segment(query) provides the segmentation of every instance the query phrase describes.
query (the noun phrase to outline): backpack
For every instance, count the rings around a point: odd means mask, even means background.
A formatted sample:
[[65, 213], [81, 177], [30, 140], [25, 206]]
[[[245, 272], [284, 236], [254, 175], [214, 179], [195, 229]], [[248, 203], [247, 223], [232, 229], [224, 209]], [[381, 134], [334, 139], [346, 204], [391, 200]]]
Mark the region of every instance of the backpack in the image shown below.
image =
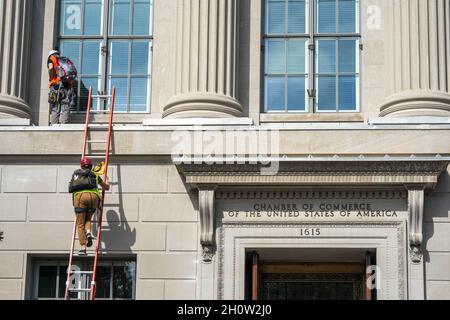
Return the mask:
[[71, 179], [69, 183], [69, 193], [72, 193], [78, 191], [97, 189], [97, 178], [95, 174], [89, 169], [77, 169], [73, 174]]
[[58, 75], [63, 82], [67, 82], [69, 83], [77, 78], [77, 72], [76, 68], [74, 64], [69, 58], [65, 57], [58, 57], [58, 65], [59, 63], [58, 71]]

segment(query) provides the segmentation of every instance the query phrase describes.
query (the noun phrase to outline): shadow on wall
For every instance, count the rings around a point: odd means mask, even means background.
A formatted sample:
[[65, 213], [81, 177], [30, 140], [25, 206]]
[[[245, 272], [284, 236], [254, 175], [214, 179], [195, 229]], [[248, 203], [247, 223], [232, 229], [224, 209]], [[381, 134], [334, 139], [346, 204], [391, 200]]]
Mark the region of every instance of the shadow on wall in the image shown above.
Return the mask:
[[[424, 212], [423, 235], [423, 248], [428, 248], [428, 243], [433, 237], [435, 233], [435, 223], [439, 222], [433, 219], [446, 219], [450, 218], [450, 192], [431, 192], [425, 195], [424, 204]], [[430, 256], [427, 250], [424, 250], [423, 254], [425, 262], [430, 262]], [[448, 172], [446, 172], [447, 180], [448, 182], [448, 176]], [[443, 182], [443, 176], [441, 182]], [[438, 188], [435, 190], [439, 190]]]
[[131, 229], [126, 219], [123, 210], [119, 209], [119, 214], [114, 210], [108, 210], [105, 217], [108, 225], [103, 227], [102, 234], [102, 241], [103, 245], [102, 248], [109, 251], [109, 250], [132, 251], [131, 247], [135, 244], [136, 240], [136, 228]]
[[[136, 243], [136, 230], [134, 227], [132, 230], [126, 218], [123, 203], [122, 177], [121, 172], [121, 167], [118, 163], [116, 166], [116, 181], [110, 184], [117, 186], [117, 193], [118, 203], [116, 204], [105, 205], [105, 209], [106, 214], [104, 217], [108, 223], [108, 225], [103, 226], [102, 234], [103, 250], [108, 250], [132, 251], [131, 247]], [[111, 135], [111, 155], [115, 154], [115, 149], [114, 130]], [[117, 210], [113, 209], [106, 209], [108, 207], [117, 207]]]

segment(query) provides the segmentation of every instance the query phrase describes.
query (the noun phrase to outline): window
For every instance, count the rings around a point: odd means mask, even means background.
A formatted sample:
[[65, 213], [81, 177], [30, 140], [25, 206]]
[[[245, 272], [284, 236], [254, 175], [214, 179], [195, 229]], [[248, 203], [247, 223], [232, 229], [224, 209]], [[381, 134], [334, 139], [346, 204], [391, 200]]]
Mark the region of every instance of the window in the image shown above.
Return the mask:
[[[135, 299], [136, 272], [136, 265], [135, 261], [106, 261], [99, 262], [96, 279], [97, 283], [96, 295], [96, 299]], [[67, 260], [62, 261], [48, 260], [46, 261], [38, 261], [35, 265], [33, 299], [64, 299], [66, 278]], [[89, 288], [91, 279], [91, 275], [77, 275], [72, 278], [72, 288]], [[92, 270], [92, 263], [85, 261], [75, 261], [73, 267], [80, 270]], [[88, 293], [76, 292], [71, 292], [71, 299], [83, 299], [87, 298]]]
[[[78, 90], [79, 102], [75, 111], [86, 111], [88, 91], [90, 85], [93, 89], [94, 95], [98, 92], [111, 92], [112, 85], [116, 87], [115, 112], [141, 113], [148, 112], [150, 103], [151, 74], [152, 30], [152, 16], [153, 0], [60, 0], [60, 33], [59, 41], [62, 55], [67, 56], [75, 63], [78, 71]], [[97, 98], [93, 100], [93, 110], [102, 110], [106, 104]]]
[[264, 94], [264, 111], [269, 112], [355, 112], [359, 111], [359, 57], [360, 53], [359, 44], [359, 0], [265, 0], [265, 28], [264, 45], [265, 51]]

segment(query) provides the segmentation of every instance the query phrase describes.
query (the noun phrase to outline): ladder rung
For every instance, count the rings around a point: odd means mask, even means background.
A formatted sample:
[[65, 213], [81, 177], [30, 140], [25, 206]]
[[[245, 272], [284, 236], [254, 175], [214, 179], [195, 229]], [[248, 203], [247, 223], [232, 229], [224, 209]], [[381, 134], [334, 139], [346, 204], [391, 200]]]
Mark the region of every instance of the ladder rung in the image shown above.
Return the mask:
[[106, 156], [94, 155], [86, 155], [86, 157], [93, 159], [104, 159], [105, 157]]
[[91, 289], [89, 288], [73, 288], [75, 289], [69, 288], [69, 292], [90, 292]]
[[87, 140], [87, 143], [107, 143], [107, 141], [105, 140]]
[[90, 124], [87, 126], [91, 129], [109, 129], [109, 125], [95, 124]]
[[113, 96], [111, 95], [93, 95], [90, 97], [95, 98], [110, 98]]
[[93, 271], [74, 271], [76, 270], [69, 272], [72, 274], [93, 274]]
[[93, 114], [108, 114], [110, 113], [109, 110], [91, 110], [90, 113]]

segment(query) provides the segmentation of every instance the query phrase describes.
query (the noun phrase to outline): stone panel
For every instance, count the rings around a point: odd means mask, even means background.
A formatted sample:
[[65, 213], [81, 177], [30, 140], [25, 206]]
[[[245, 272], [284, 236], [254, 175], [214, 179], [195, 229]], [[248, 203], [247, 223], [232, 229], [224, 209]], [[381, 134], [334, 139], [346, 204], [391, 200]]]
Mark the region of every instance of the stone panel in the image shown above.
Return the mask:
[[164, 299], [169, 300], [195, 300], [196, 282], [192, 280], [188, 280], [176, 281], [168, 280], [170, 281], [166, 281]]
[[116, 174], [112, 183], [115, 184], [114, 188], [114, 192], [129, 193], [167, 193], [167, 183], [168, 167], [165, 165], [121, 165], [116, 168]]
[[426, 299], [429, 300], [450, 300], [450, 281], [427, 281], [426, 284]]
[[22, 299], [22, 280], [8, 279], [0, 279], [0, 300], [18, 300]]
[[20, 194], [0, 194], [0, 221], [26, 221], [27, 201], [27, 196]]
[[28, 202], [28, 216], [30, 221], [59, 221], [63, 222], [68, 221], [73, 221], [75, 215], [72, 202], [72, 195], [68, 194], [30, 194]]
[[0, 252], [0, 278], [22, 278], [23, 262], [23, 254], [19, 252]]
[[138, 268], [138, 278], [171, 279], [195, 279], [196, 273], [197, 255], [188, 253], [156, 253], [142, 254], [141, 259], [141, 265], [146, 266], [145, 268]]
[[168, 224], [167, 229], [167, 233], [168, 241], [167, 246], [169, 251], [197, 251], [197, 244], [199, 240], [197, 232], [197, 224], [187, 223], [181, 223], [179, 224]]
[[426, 257], [426, 263], [425, 268], [426, 276], [426, 280], [430, 281], [431, 280], [450, 280], [450, 252], [443, 252], [439, 253], [435, 252], [428, 252], [429, 257]]
[[440, 223], [434, 222], [436, 223], [424, 223], [423, 229], [424, 239], [425, 244], [427, 251], [450, 252], [450, 223]]
[[164, 281], [141, 280], [137, 280], [136, 291], [136, 299], [139, 300], [163, 300], [164, 298]]
[[110, 251], [121, 251], [142, 250], [151, 251], [149, 250], [160, 251], [164, 251], [166, 248], [166, 228], [165, 224], [143, 224], [131, 223], [131, 224], [120, 222], [108, 222], [104, 224], [102, 231], [102, 243], [101, 248]]
[[177, 171], [176, 167], [172, 166], [169, 169], [168, 186], [170, 194], [171, 193], [186, 193], [187, 191], [187, 186], [184, 185], [182, 176]]
[[66, 251], [69, 249], [73, 224], [69, 222], [65, 223], [54, 222], [49, 223], [40, 222], [36, 223], [8, 223], [2, 224], [1, 230], [4, 231], [4, 240], [0, 242], [0, 251], [10, 251], [14, 250], [33, 251], [37, 250], [46, 251], [62, 250]]
[[36, 166], [25, 165], [21, 166], [8, 166], [3, 169], [3, 192], [32, 193], [49, 193], [56, 192], [57, 169], [51, 166]]
[[140, 207], [139, 211], [141, 216], [141, 221], [197, 221], [197, 213], [196, 211], [197, 201], [194, 196], [190, 197], [189, 194], [172, 194], [168, 195], [145, 195], [140, 197]]
[[139, 221], [139, 196], [137, 195], [123, 194], [119, 195], [115, 194], [107, 194], [105, 200], [104, 208], [105, 218], [109, 221], [122, 221], [135, 222]]

